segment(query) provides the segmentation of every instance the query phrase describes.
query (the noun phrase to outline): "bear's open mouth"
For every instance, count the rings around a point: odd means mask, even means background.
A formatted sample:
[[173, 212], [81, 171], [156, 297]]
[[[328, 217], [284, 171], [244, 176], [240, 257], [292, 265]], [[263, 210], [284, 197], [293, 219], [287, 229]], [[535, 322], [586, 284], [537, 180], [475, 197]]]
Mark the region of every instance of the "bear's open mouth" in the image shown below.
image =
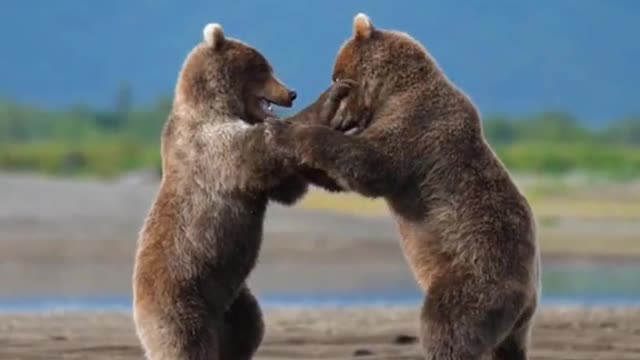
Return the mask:
[[273, 105], [285, 107], [289, 107], [291, 106], [290, 102], [280, 101], [276, 98], [272, 99], [268, 97], [259, 95], [253, 98], [248, 104], [247, 113], [248, 117], [247, 121], [251, 123], [259, 123], [263, 122], [268, 119], [278, 119], [279, 117], [274, 110]]
[[259, 99], [259, 106], [261, 111], [266, 114], [265, 118], [270, 117], [277, 117], [272, 108], [272, 102], [263, 97]]

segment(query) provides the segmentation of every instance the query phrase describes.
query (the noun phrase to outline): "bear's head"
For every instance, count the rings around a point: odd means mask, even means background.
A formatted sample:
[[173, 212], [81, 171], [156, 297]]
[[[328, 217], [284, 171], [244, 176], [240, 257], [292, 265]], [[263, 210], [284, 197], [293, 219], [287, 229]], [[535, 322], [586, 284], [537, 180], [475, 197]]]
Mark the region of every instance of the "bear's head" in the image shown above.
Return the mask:
[[204, 40], [188, 56], [183, 66], [176, 89], [176, 101], [187, 106], [191, 110], [212, 111], [230, 118], [237, 117], [249, 123], [258, 123], [275, 116], [271, 109], [271, 103], [290, 108], [296, 97], [296, 92], [287, 88], [282, 82], [277, 79], [271, 66], [262, 54], [252, 47], [240, 41], [225, 37], [222, 27], [218, 24], [209, 24], [203, 30]]
[[[395, 96], [400, 96], [404, 93], [414, 92], [418, 88], [433, 85], [429, 82], [439, 78], [441, 73], [436, 63], [428, 54], [423, 46], [407, 34], [398, 31], [378, 29], [374, 26], [367, 15], [361, 13], [355, 16], [353, 23], [353, 34], [342, 46], [338, 52], [333, 69], [332, 80], [349, 79], [354, 81], [358, 84], [352, 91], [343, 106], [342, 114], [350, 113], [350, 118], [353, 112], [358, 113], [359, 121], [367, 123], [372, 115], [381, 104]], [[355, 124], [343, 120], [344, 124], [342, 130]]]

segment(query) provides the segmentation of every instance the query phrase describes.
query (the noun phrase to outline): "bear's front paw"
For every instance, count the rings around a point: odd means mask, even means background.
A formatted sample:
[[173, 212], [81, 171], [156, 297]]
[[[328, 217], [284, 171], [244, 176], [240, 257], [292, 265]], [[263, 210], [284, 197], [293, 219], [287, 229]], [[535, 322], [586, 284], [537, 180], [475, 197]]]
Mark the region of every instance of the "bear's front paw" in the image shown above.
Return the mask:
[[356, 87], [356, 83], [349, 80], [341, 80], [345, 83], [340, 87], [335, 89], [336, 93], [335, 98], [342, 98], [329, 122], [329, 126], [333, 129], [349, 135], [355, 134], [361, 132], [367, 126], [362, 122], [366, 118], [364, 109], [361, 89]]
[[339, 108], [340, 108], [343, 101], [350, 93], [356, 85], [356, 82], [349, 80], [339, 80], [332, 85], [328, 92], [320, 113], [321, 123], [327, 124], [331, 123]]
[[347, 106], [342, 106], [337, 112], [331, 121], [330, 126], [333, 129], [344, 133], [347, 135], [352, 135], [358, 133], [363, 129], [360, 125], [360, 118]]

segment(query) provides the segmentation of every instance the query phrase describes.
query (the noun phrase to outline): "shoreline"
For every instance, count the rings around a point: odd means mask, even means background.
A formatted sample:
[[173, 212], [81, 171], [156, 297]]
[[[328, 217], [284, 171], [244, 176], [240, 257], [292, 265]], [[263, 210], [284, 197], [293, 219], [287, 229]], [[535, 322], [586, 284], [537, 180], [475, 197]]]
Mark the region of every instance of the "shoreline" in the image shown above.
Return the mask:
[[[390, 290], [375, 290], [357, 289], [342, 291], [323, 290], [317, 291], [293, 291], [285, 292], [263, 291], [249, 282], [250, 286], [262, 309], [277, 310], [294, 308], [305, 309], [329, 309], [333, 308], [350, 309], [383, 307], [388, 308], [402, 307], [415, 308], [420, 307], [425, 296], [418, 288], [412, 289]], [[132, 296], [128, 293], [92, 295], [67, 295], [33, 296], [12, 296], [0, 298], [0, 315], [19, 314], [43, 314], [63, 312], [129, 312], [132, 307]], [[601, 292], [572, 293], [562, 294], [554, 293], [547, 295], [544, 291], [541, 295], [539, 309], [550, 310], [562, 308], [567, 309], [595, 309], [599, 308], [620, 309], [629, 309], [640, 308], [640, 298], [635, 294], [605, 294]]]

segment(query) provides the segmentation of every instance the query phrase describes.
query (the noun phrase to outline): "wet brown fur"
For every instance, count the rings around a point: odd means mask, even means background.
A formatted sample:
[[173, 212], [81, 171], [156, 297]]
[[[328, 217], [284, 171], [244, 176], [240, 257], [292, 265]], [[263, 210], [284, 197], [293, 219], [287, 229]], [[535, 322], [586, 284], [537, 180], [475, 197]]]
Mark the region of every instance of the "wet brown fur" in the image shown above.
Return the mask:
[[[290, 204], [303, 195], [307, 187], [306, 181], [272, 150], [265, 137], [264, 115], [258, 107], [259, 96], [283, 105], [291, 105], [293, 94], [274, 77], [270, 65], [258, 51], [236, 40], [225, 39], [219, 27], [213, 27], [213, 32], [188, 55], [178, 79], [173, 106], [162, 135], [162, 155], [163, 177], [159, 190], [140, 234], [133, 277], [134, 317], [137, 333], [149, 360], [177, 360], [250, 359], [263, 338], [264, 326], [259, 305], [244, 282], [255, 265], [260, 248], [264, 215], [270, 199]], [[341, 100], [328, 90], [311, 106], [293, 118], [298, 121], [323, 123], [315, 117], [325, 116], [327, 123]], [[325, 104], [333, 104], [333, 112], [326, 112]]]
[[422, 306], [421, 339], [427, 359], [470, 360], [483, 358], [520, 360], [527, 358], [527, 346], [532, 317], [537, 305], [539, 288], [539, 267], [533, 215], [527, 202], [516, 187], [507, 171], [484, 140], [478, 112], [468, 97], [450, 82], [421, 44], [401, 32], [375, 29], [364, 15], [359, 15], [354, 22], [354, 36], [340, 48], [334, 67], [334, 79], [354, 79], [358, 85], [348, 97], [334, 121], [338, 128], [357, 122], [364, 130], [356, 136], [348, 136], [327, 127], [279, 123], [269, 129], [281, 150], [304, 165], [324, 171], [343, 188], [371, 197], [384, 197], [396, 221], [405, 255], [421, 288], [428, 293]]

